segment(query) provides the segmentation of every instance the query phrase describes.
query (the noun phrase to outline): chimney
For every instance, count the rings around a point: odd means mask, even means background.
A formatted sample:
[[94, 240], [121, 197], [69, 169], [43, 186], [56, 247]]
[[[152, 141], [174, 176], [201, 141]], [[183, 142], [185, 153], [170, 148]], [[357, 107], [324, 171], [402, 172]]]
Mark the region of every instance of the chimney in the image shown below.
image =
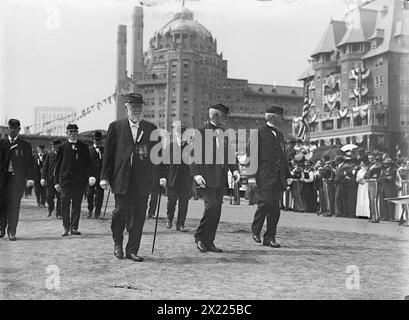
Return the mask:
[[134, 87], [136, 86], [136, 82], [140, 79], [144, 69], [143, 41], [143, 8], [140, 6], [136, 6], [133, 11], [132, 18], [132, 75]]
[[122, 93], [126, 88], [127, 79], [126, 64], [126, 52], [127, 34], [127, 30], [126, 25], [119, 25], [117, 35], [117, 63], [116, 70], [117, 68], [116, 87], [116, 91], [117, 95], [116, 102], [116, 119], [123, 119], [126, 115], [124, 109], [124, 99]]

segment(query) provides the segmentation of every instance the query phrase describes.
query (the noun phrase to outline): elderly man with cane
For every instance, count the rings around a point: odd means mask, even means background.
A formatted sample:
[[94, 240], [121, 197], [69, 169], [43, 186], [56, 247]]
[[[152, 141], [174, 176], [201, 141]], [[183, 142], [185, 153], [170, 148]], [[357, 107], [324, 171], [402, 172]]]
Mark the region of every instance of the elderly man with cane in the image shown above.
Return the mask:
[[161, 187], [166, 187], [166, 174], [161, 166], [155, 165], [151, 159], [151, 150], [160, 140], [151, 139], [151, 133], [157, 130], [156, 126], [142, 118], [143, 96], [132, 92], [125, 97], [125, 106], [127, 113], [127, 118], [115, 121], [110, 124], [105, 142], [104, 155], [102, 166], [100, 186], [106, 190], [110, 189], [115, 196], [115, 209], [113, 213], [111, 227], [114, 243], [114, 255], [119, 259], [124, 259], [123, 244], [123, 234], [126, 224], [129, 236], [126, 248], [125, 257], [135, 262], [140, 262], [144, 260], [138, 253], [144, 224], [148, 198], [153, 186], [155, 176], [159, 176]]

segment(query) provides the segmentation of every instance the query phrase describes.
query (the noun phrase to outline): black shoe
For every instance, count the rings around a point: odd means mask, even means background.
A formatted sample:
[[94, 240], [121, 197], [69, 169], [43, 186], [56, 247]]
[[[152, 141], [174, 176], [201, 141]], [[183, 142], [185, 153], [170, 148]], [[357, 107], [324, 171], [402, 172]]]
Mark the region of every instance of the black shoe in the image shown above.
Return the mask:
[[72, 229], [70, 232], [71, 235], [81, 235], [81, 232], [77, 231], [79, 230]]
[[173, 222], [172, 221], [168, 221], [166, 224], [166, 227], [167, 229], [171, 229], [173, 226]]
[[177, 226], [176, 229], [177, 231], [184, 232], [188, 232], [189, 231], [187, 228], [186, 230], [184, 226]]
[[66, 228], [62, 234], [62, 236], [68, 236], [69, 234], [69, 230], [67, 229]]
[[218, 252], [218, 253], [222, 252], [222, 249], [216, 247], [212, 241], [211, 243], [209, 243], [207, 247], [208, 251], [214, 252]]
[[88, 212], [87, 219], [88, 217], [88, 219], [92, 217], [92, 212]]
[[197, 247], [199, 250], [199, 251], [203, 252], [207, 252], [208, 250], [204, 242], [200, 240], [198, 240], [197, 243]]
[[99, 219], [100, 217], [100, 215], [95, 215], [95, 219]]
[[126, 258], [131, 260], [135, 262], [141, 262], [145, 260], [141, 257], [136, 255], [137, 254], [130, 253], [132, 254], [128, 254], [127, 253]]
[[52, 214], [53, 213], [49, 211], [46, 217], [50, 217]]
[[4, 230], [0, 230], [0, 238], [3, 238], [5, 235], [5, 231]]
[[123, 249], [121, 245], [120, 247], [119, 245], [114, 247], [114, 253], [115, 257], [119, 259], [123, 259], [124, 257]]
[[252, 233], [252, 237], [255, 242], [260, 243], [261, 243], [261, 239], [259, 235], [253, 234]]
[[275, 242], [275, 240], [269, 240], [271, 241], [266, 241], [262, 243], [264, 244], [262, 245], [271, 247], [275, 248], [279, 248], [280, 246], [280, 244]]
[[12, 241], [16, 241], [17, 240], [15, 234], [8, 234], [9, 240]]

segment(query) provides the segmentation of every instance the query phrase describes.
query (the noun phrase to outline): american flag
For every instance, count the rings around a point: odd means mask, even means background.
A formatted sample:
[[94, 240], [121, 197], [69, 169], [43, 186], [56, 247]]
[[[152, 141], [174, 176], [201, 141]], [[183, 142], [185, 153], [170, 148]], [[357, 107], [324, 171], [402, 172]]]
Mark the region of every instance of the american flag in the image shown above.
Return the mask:
[[309, 129], [308, 119], [307, 118], [309, 114], [310, 110], [310, 105], [311, 103], [309, 99], [309, 82], [307, 82], [305, 88], [305, 95], [304, 100], [303, 111], [299, 130], [298, 135], [299, 138], [304, 141], [306, 139]]

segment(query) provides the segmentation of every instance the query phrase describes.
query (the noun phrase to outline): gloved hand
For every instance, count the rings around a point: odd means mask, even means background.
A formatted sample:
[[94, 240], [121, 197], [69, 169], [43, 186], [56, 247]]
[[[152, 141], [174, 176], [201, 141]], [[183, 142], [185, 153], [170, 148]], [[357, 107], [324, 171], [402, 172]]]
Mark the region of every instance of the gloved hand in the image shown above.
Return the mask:
[[91, 186], [91, 187], [95, 185], [96, 181], [96, 178], [94, 177], [89, 177], [89, 186]]
[[101, 180], [100, 183], [100, 187], [105, 190], [109, 190], [110, 188], [109, 181], [107, 180]]
[[160, 178], [160, 186], [164, 188], [166, 187], [167, 181], [165, 178]]
[[44, 187], [46, 183], [45, 180], [46, 179], [41, 179], [40, 181], [40, 185]]
[[27, 180], [26, 185], [26, 187], [30, 187], [34, 186], [34, 181], [32, 180]]
[[56, 191], [59, 193], [61, 192], [61, 188], [59, 184], [57, 184], [54, 186]]
[[204, 188], [206, 183], [204, 179], [201, 175], [196, 175], [195, 177], [194, 175], [194, 180], [195, 180], [199, 187], [203, 187]]

